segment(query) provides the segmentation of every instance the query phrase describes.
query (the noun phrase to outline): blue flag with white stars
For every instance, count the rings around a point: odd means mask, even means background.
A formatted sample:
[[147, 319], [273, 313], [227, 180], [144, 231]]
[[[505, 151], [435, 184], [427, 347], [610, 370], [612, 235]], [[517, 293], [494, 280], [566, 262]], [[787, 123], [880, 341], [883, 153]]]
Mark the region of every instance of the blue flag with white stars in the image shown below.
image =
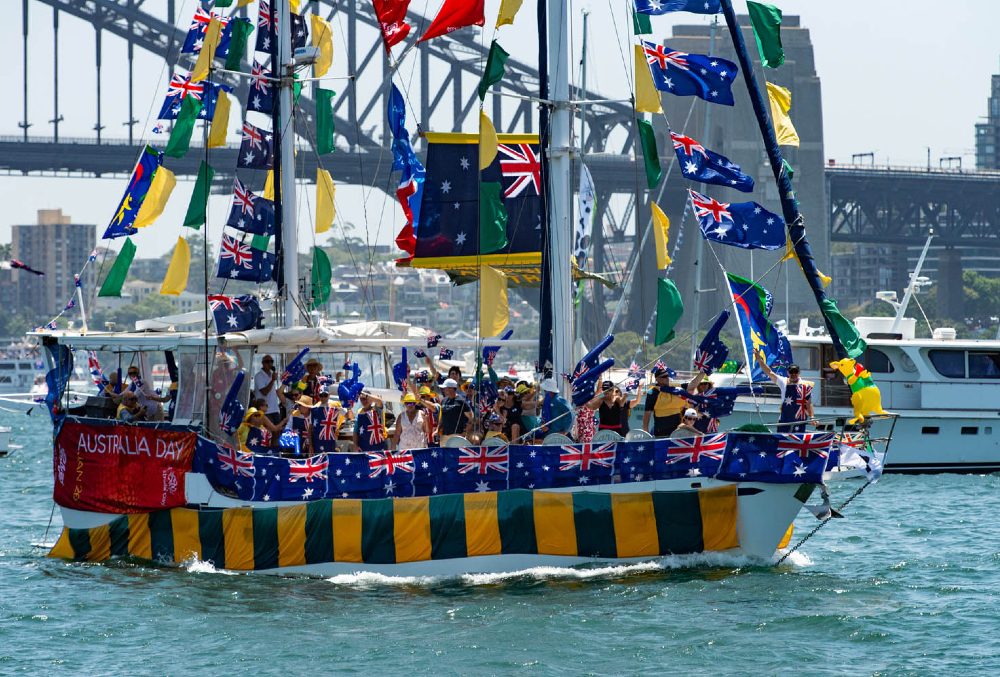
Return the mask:
[[207, 12], [200, 7], [196, 9], [181, 51], [183, 53], [200, 53], [211, 18], [217, 18], [222, 25], [220, 36], [220, 41], [215, 53], [216, 57], [224, 57], [228, 56], [231, 39], [235, 21], [240, 21], [250, 24], [248, 19], [226, 17], [214, 12]]
[[735, 63], [718, 57], [680, 52], [666, 46], [643, 40], [641, 43], [656, 89], [669, 92], [679, 96], [696, 96], [709, 102], [732, 106], [735, 102], [732, 91], [732, 85], [739, 70]]
[[232, 206], [226, 225], [244, 232], [258, 235], [271, 236], [275, 231], [274, 207], [273, 202], [255, 194], [236, 177], [234, 181], [234, 193]]
[[753, 179], [741, 171], [741, 167], [725, 157], [706, 148], [690, 137], [671, 132], [673, 147], [686, 180], [728, 187], [744, 192], [752, 192], [754, 185]]
[[[263, 314], [256, 298], [248, 294], [234, 297], [225, 295], [209, 295], [208, 299], [213, 316], [217, 333], [240, 332], [263, 327]], [[235, 420], [234, 431], [242, 421], [242, 416]]]
[[271, 280], [275, 257], [272, 253], [254, 248], [250, 244], [246, 244], [227, 234], [223, 233], [221, 245], [221, 250], [216, 272], [217, 277], [228, 279], [235, 279], [258, 282], [267, 282]]
[[636, 12], [651, 15], [660, 15], [670, 12], [684, 11], [702, 14], [716, 14], [721, 12], [720, 0], [635, 0]]
[[237, 162], [237, 168], [270, 169], [273, 162], [273, 135], [267, 130], [253, 125], [248, 122], [244, 122], [242, 130], [242, 139]]
[[175, 73], [169, 83], [167, 95], [158, 114], [158, 119], [176, 119], [179, 115], [184, 97], [190, 95], [204, 102], [197, 116], [198, 119], [211, 119], [214, 114], [216, 104], [220, 91], [232, 92], [232, 88], [226, 85], [215, 83], [205, 80], [194, 83], [190, 83], [190, 75]]
[[502, 187], [501, 197], [508, 216], [507, 227], [507, 246], [491, 255], [541, 252], [541, 165], [538, 142], [504, 143], [502, 134], [497, 156], [487, 169], [478, 172], [478, 145], [474, 143], [435, 141], [429, 144], [419, 213], [415, 213], [414, 226], [416, 242], [415, 258], [444, 257], [467, 257], [472, 262], [479, 254], [479, 182], [499, 182]]
[[690, 198], [704, 238], [724, 244], [747, 249], [757, 249], [774, 250], [786, 247], [785, 221], [779, 216], [765, 209], [756, 202], [734, 203], [724, 203], [689, 189]]

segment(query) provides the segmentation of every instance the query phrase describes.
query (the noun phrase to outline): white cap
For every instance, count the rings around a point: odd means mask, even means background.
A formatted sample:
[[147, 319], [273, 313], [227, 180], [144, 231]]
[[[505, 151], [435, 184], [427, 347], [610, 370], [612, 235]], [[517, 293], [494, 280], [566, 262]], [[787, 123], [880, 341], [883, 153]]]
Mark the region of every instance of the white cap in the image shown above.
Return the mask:
[[444, 380], [440, 387], [444, 388], [458, 388], [458, 383], [453, 379], [449, 378]]
[[548, 392], [557, 393], [558, 391], [558, 386], [555, 379], [550, 377], [543, 380], [540, 384], [541, 389]]
[[683, 416], [686, 417], [692, 417], [696, 418], [698, 417], [698, 413], [695, 409], [691, 408], [687, 408], [684, 412]]

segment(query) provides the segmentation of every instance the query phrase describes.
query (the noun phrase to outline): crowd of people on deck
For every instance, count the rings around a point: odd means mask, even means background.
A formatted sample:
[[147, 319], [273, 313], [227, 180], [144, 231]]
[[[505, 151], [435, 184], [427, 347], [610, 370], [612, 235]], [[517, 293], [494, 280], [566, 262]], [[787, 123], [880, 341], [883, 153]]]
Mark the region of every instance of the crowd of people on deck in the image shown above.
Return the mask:
[[[337, 451], [407, 450], [444, 446], [457, 437], [477, 446], [497, 437], [502, 443], [537, 444], [555, 432], [577, 443], [591, 442], [598, 431], [611, 430], [623, 438], [630, 432], [630, 417], [643, 395], [637, 380], [624, 390], [609, 379], [597, 383], [593, 398], [574, 408], [561, 394], [553, 376], [535, 383], [509, 375], [499, 375], [490, 367], [477, 379], [464, 377], [459, 366], [450, 366], [446, 374], [441, 374], [427, 356], [428, 371], [409, 374], [402, 384], [401, 408], [395, 416], [387, 416], [384, 400], [370, 388], [361, 389], [357, 403], [338, 401], [336, 386], [346, 372], [337, 372], [334, 379], [324, 376], [322, 362], [314, 357], [305, 363], [305, 374], [299, 382], [284, 387], [273, 356], [263, 355], [260, 370], [253, 376], [251, 400], [235, 438], [242, 449], [259, 453], [291, 453], [304, 456]], [[707, 407], [685, 397], [685, 393], [711, 398], [714, 387], [701, 371], [679, 388], [671, 388], [671, 370], [657, 367], [645, 395], [642, 428], [656, 438], [686, 438], [717, 432], [719, 420], [711, 416]], [[128, 367], [125, 384], [118, 384], [118, 373], [109, 374], [103, 393], [117, 405], [115, 419], [124, 422], [171, 420], [177, 392], [176, 382], [164, 396], [142, 377], [138, 365]], [[782, 401], [779, 432], [802, 432], [813, 415], [810, 384], [801, 380], [798, 366], [788, 366], [787, 377], [775, 373], [760, 356], [765, 374], [779, 387]], [[494, 397], [483, 397], [478, 391], [489, 388]]]

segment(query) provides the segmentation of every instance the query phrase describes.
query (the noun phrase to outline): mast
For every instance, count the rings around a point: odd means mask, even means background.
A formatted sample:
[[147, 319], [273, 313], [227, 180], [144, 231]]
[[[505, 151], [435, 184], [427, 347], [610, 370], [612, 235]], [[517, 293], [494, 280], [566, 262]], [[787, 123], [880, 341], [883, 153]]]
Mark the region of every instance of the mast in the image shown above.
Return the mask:
[[[549, 235], [553, 318], [553, 365], [555, 373], [568, 373], [572, 372], [573, 311], [572, 288], [572, 273], [570, 265], [571, 238], [573, 227], [570, 206], [572, 196], [571, 181], [572, 173], [571, 142], [570, 137], [572, 117], [569, 105], [569, 67], [570, 57], [568, 34], [568, 0], [553, 0], [549, 6], [548, 47], [551, 81], [550, 99], [553, 103], [550, 124], [549, 162], [550, 169], [548, 182], [551, 188], [549, 205], [550, 223]], [[564, 391], [569, 384], [562, 384]]]
[[[731, 0], [720, 0], [723, 12], [743, 74], [755, 115], [757, 119], [771, 167], [776, 180], [788, 234], [806, 279], [820, 308], [826, 297], [806, 235], [801, 215], [798, 210], [790, 178], [783, 166], [783, 160], [761, 91], [757, 81], [742, 32], [737, 22]], [[824, 313], [824, 320], [834, 348], [840, 360], [848, 356], [833, 326]]]
[[[539, 347], [538, 351], [537, 370], [547, 376], [551, 374], [553, 357], [553, 312], [551, 254], [550, 244], [551, 230], [547, 211], [550, 198], [549, 178], [551, 174], [549, 166], [548, 152], [549, 124], [549, 107], [543, 104], [539, 106], [539, 150], [541, 175], [543, 179], [540, 186], [540, 199], [542, 207], [541, 222], [541, 238]], [[546, 40], [547, 34], [547, 13], [546, 0], [536, 0], [536, 17], [538, 28], [538, 48], [539, 98], [543, 101], [548, 100], [548, 53]]]
[[278, 65], [275, 70], [280, 78], [279, 89], [279, 127], [274, 127], [275, 143], [280, 145], [279, 189], [274, 197], [280, 202], [281, 220], [282, 266], [283, 270], [285, 302], [284, 323], [287, 328], [298, 325], [299, 312], [297, 302], [298, 280], [297, 221], [296, 216], [294, 150], [294, 128], [292, 114], [292, 93], [294, 69], [290, 16], [289, 0], [279, 0], [278, 17]]

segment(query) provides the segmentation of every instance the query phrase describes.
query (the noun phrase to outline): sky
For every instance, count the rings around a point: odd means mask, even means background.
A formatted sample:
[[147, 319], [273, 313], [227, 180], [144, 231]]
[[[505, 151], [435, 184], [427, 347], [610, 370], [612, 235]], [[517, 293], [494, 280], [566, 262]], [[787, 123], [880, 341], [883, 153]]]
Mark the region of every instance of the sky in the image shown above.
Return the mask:
[[[797, 15], [810, 31], [822, 90], [826, 157], [847, 164], [854, 153], [874, 152], [877, 164], [924, 166], [929, 146], [935, 167], [939, 157], [962, 155], [964, 167], [974, 167], [974, 124], [985, 117], [991, 75], [1000, 71], [1000, 46], [995, 39], [1000, 13], [998, 0], [912, 0], [902, 3], [879, 0], [777, 0], [785, 15]], [[0, 176], [0, 242], [9, 242], [12, 224], [35, 223], [37, 209], [60, 208], [77, 223], [95, 223], [102, 229], [113, 214], [125, 186], [126, 179]], [[574, 0], [571, 4], [570, 45], [574, 78], [578, 73], [583, 11], [589, 11], [588, 88], [607, 98], [628, 97], [629, 81], [621, 56], [630, 54], [626, 0]], [[95, 107], [94, 29], [89, 25], [62, 12], [59, 37], [60, 137], [94, 137]], [[352, 234], [378, 244], [389, 244], [404, 222], [395, 199], [378, 189], [338, 185], [337, 218], [332, 234], [340, 235], [352, 223]], [[52, 135], [52, 9], [34, 0], [29, 0], [29, 118], [31, 135]], [[107, 137], [125, 137], [127, 76], [124, 41], [105, 34], [102, 71], [102, 119]], [[163, 144], [166, 140], [150, 133], [167, 86], [164, 61], [137, 49], [135, 68], [136, 135]], [[20, 135], [22, 70], [21, 16], [18, 8], [0, 26], [0, 44], [8, 70], [8, 105], [0, 108], [0, 135]], [[472, 29], [486, 48], [494, 35], [513, 57], [531, 64], [538, 63], [534, 3], [526, 1], [513, 26], [492, 29], [500, 0], [486, 0], [486, 27]], [[194, 181], [180, 181], [164, 213], [155, 224], [134, 237], [139, 257], [159, 256], [172, 250], [181, 226]], [[312, 188], [299, 196], [299, 243], [304, 252], [316, 240], [312, 233]], [[702, 15], [680, 13], [651, 18], [655, 38], [668, 39], [672, 25], [708, 22]], [[209, 238], [217, 243], [231, 198], [219, 195], [210, 199]], [[331, 77], [346, 75], [346, 25], [333, 20], [335, 54]], [[187, 24], [197, 4], [192, 0], [177, 0], [178, 25]], [[411, 9], [431, 17], [443, 0], [412, 0]], [[415, 59], [412, 52], [397, 72], [396, 79], [409, 84]], [[423, 128], [450, 131], [451, 120], [442, 118], [422, 122]], [[379, 76], [357, 84], [362, 97], [382, 85]], [[238, 141], [239, 107], [233, 105], [230, 140]], [[359, 52], [363, 52], [378, 36], [359, 31]], [[432, 86], [443, 80], [446, 70], [431, 73]], [[745, 0], [735, 0], [737, 12], [745, 12]], [[345, 82], [323, 83], [337, 90]], [[162, 0], [145, 6], [165, 6]], [[412, 113], [406, 125], [413, 131]], [[382, 121], [371, 118], [366, 127]]]

